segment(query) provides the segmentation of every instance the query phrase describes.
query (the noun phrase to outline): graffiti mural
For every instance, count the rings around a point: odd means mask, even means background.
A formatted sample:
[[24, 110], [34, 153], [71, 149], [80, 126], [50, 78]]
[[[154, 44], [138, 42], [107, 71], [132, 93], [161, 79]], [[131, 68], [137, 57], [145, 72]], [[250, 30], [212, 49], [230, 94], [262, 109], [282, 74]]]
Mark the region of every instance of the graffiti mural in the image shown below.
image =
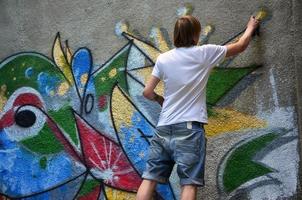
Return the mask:
[[[67, 42], [63, 46], [59, 32], [56, 36], [51, 50], [52, 54], [51, 58], [36, 52], [23, 52], [12, 55], [2, 60], [0, 67], [0, 192], [2, 199], [77, 199], [81, 200], [104, 199], [135, 199], [136, 192], [142, 180], [141, 178], [148, 155], [148, 148], [159, 116], [160, 106], [142, 96], [143, 89], [150, 76], [154, 64], [158, 55], [173, 48], [165, 29], [156, 27], [152, 28], [148, 39], [136, 36], [130, 29], [126, 22], [122, 21], [115, 26], [116, 35], [128, 42], [101, 66], [94, 66], [92, 53], [88, 48], [84, 47], [72, 52]], [[257, 70], [260, 66], [255, 64], [248, 66], [232, 67], [233, 58], [226, 60], [212, 71], [207, 87], [207, 101], [209, 117], [209, 123], [206, 127], [209, 146], [207, 163], [210, 167], [207, 171], [210, 181], [217, 180], [218, 196], [231, 199], [241, 198], [258, 199], [259, 195], [288, 197], [296, 192], [298, 162], [297, 143], [297, 131], [292, 121], [294, 111], [290, 108], [277, 108], [272, 112], [249, 115], [228, 107], [226, 102], [231, 102], [247, 87], [257, 80]], [[153, 199], [177, 199], [180, 191], [176, 175], [174, 171], [168, 184], [158, 184]], [[214, 29], [213, 25], [206, 25], [200, 37], [200, 44], [206, 44]], [[178, 15], [191, 14], [194, 8], [189, 4], [177, 10]], [[285, 166], [281, 164], [281, 160], [291, 160], [292, 164]], [[162, 82], [155, 91], [163, 95]], [[281, 120], [285, 125], [274, 123], [276, 119]], [[259, 15], [264, 15], [261, 10]]]

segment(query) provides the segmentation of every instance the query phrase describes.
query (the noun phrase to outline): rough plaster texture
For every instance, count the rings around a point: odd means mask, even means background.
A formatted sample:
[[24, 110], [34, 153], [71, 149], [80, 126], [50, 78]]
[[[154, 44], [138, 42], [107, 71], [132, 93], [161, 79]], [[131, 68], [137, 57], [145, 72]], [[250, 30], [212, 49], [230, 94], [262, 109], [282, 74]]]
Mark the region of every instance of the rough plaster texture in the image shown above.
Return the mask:
[[[229, 107], [241, 112], [251, 114], [267, 120], [273, 128], [282, 126], [293, 130], [293, 135], [297, 135], [298, 112], [301, 120], [301, 78], [302, 73], [301, 68], [302, 63], [301, 56], [301, 16], [300, 12], [302, 5], [298, 0], [288, 1], [234, 1], [189, 1], [194, 7], [193, 15], [199, 18], [203, 26], [210, 23], [215, 26], [215, 30], [208, 43], [220, 44], [239, 31], [244, 27], [250, 15], [261, 6], [267, 7], [272, 13], [272, 18], [261, 27], [261, 36], [256, 38], [246, 51], [234, 60], [231, 67], [244, 67], [256, 63], [264, 66], [255, 72], [260, 75], [254, 83], [247, 87], [231, 102], [224, 106]], [[99, 1], [95, 0], [85, 1], [41, 1], [1, 0], [0, 5], [0, 26], [1, 30], [0, 41], [0, 56], [1, 60], [8, 56], [18, 52], [27, 51], [35, 51], [50, 56], [51, 48], [56, 32], [60, 32], [63, 40], [68, 39], [71, 49], [75, 50], [80, 47], [88, 47], [92, 53], [94, 63], [97, 67], [107, 60], [127, 42], [115, 35], [115, 23], [125, 19], [140, 37], [147, 37], [152, 26], [167, 28], [171, 40], [174, 22], [177, 17], [176, 10], [184, 4], [180, 1]], [[259, 136], [268, 130], [259, 130], [238, 132], [232, 131], [221, 136], [209, 138], [206, 180], [207, 186], [199, 192], [199, 199], [216, 199], [226, 197], [218, 190], [217, 175], [221, 161], [232, 146], [249, 137]], [[248, 182], [245, 188], [237, 191], [243, 193], [241, 197], [256, 199], [261, 191], [252, 190], [254, 182]], [[283, 198], [292, 198], [296, 196], [295, 189], [290, 188], [283, 193], [274, 192], [277, 196], [269, 194], [265, 195], [275, 200], [285, 194], [289, 195]], [[297, 142], [293, 141], [291, 147], [285, 146], [270, 153], [292, 152], [292, 148], [297, 148]], [[271, 187], [266, 190], [278, 191], [278, 187]], [[281, 184], [282, 187], [295, 186], [295, 184]], [[277, 180], [286, 180], [275, 175]], [[232, 195], [227, 198], [235, 198], [237, 194]], [[283, 170], [296, 170], [295, 167]], [[289, 191], [294, 191], [292, 195]]]

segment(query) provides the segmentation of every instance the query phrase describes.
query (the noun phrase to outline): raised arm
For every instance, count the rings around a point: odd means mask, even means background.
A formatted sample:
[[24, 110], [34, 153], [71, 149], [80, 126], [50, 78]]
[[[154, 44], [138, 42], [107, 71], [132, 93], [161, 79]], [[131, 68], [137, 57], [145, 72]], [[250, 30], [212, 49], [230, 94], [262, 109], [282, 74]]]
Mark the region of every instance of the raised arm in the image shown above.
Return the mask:
[[226, 57], [234, 56], [244, 51], [247, 47], [250, 41], [255, 30], [258, 26], [259, 24], [259, 20], [255, 19], [252, 15], [247, 25], [247, 27], [244, 33], [237, 42], [230, 44], [226, 45], [227, 49]]

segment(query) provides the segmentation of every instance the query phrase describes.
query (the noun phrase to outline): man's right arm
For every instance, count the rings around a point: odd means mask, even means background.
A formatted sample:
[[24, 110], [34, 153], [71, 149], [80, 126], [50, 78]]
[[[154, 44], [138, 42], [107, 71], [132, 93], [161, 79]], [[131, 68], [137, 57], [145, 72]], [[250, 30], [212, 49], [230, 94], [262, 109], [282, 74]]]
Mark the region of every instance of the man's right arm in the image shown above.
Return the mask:
[[258, 26], [259, 24], [259, 20], [255, 19], [252, 15], [247, 25], [247, 27], [244, 33], [237, 42], [230, 44], [226, 45], [227, 49], [226, 57], [234, 56], [244, 51], [247, 47], [250, 41], [255, 30]]

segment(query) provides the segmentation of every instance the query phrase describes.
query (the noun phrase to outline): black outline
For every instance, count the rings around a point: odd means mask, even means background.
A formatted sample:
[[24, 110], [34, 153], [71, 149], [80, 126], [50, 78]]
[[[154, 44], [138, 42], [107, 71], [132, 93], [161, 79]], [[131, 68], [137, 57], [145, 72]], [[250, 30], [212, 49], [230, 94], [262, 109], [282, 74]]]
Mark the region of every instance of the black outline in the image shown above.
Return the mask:
[[99, 73], [100, 70], [106, 65], [116, 56], [120, 53], [129, 45], [130, 45], [130, 42], [127, 43], [122, 47], [113, 55], [104, 63], [98, 68], [94, 71], [93, 71], [91, 75], [93, 75]]
[[131, 47], [132, 47], [134, 43], [132, 39], [130, 42], [129, 48], [127, 49], [126, 58], [124, 66], [125, 66], [124, 69], [125, 85], [126, 85], [125, 87], [128, 94], [130, 95], [129, 92], [128, 79], [127, 72], [128, 68], [127, 70], [128, 66], [128, 60], [131, 49]]
[[84, 178], [80, 186], [73, 199], [74, 200], [76, 199], [84, 184], [87, 178], [88, 174], [89, 173], [86, 173]]
[[61, 37], [59, 32], [58, 31], [53, 42], [51, 50], [51, 57], [54, 64], [61, 72], [64, 76], [66, 80], [69, 84], [71, 87], [72, 85], [72, 84], [65, 75], [61, 69], [55, 62], [54, 56], [53, 53], [54, 48], [57, 37], [58, 38], [61, 50], [62, 50], [63, 55], [65, 59], [69, 65], [71, 71], [72, 71], [71, 68], [71, 63], [69, 64], [66, 56], [63, 50], [62, 44], [61, 41]]
[[[72, 53], [69, 47], [69, 43], [68, 40], [65, 40], [65, 44], [66, 48], [65, 46], [66, 52], [64, 52], [64, 54], [68, 52], [71, 56], [71, 58], [73, 54]], [[66, 59], [68, 64], [70, 65], [68, 66], [71, 66], [71, 62], [70, 64], [67, 58], [67, 54], [66, 56]]]
[[152, 136], [148, 136], [144, 134], [142, 130], [139, 128], [137, 128], [137, 130], [141, 135], [141, 137], [145, 139], [150, 146], [150, 140], [149, 142], [148, 137], [149, 139], [153, 137]]
[[131, 73], [127, 72], [128, 75], [137, 82], [143, 87], [145, 87], [145, 84], [143, 83], [139, 80], [133, 75]]
[[[145, 43], [145, 44], [150, 46], [154, 48], [158, 51], [160, 52], [158, 53], [162, 53], [159, 49], [155, 47], [151, 44], [145, 42], [137, 38], [136, 37], [124, 32], [122, 34], [128, 41], [134, 40], [129, 38], [125, 35], [129, 35], [129, 36], [134, 38], [139, 41]], [[154, 66], [155, 63], [143, 50], [136, 45], [134, 41], [133, 41], [133, 45], [146, 57]]]
[[[94, 106], [94, 96], [90, 93], [86, 95], [85, 100], [85, 104], [84, 109], [85, 107], [85, 112], [86, 114], [90, 114]], [[92, 103], [91, 104], [91, 108], [88, 110], [87, 108], [89, 97], [91, 97]]]
[[98, 187], [100, 187], [100, 191], [98, 195], [96, 200], [99, 200], [101, 194], [104, 193], [105, 199], [106, 200], [107, 200], [107, 196], [106, 192], [103, 188], [104, 184], [103, 182], [100, 182], [100, 186]]
[[77, 53], [83, 50], [83, 49], [88, 50], [89, 55], [91, 63], [90, 62], [89, 71], [90, 73], [92, 66], [92, 60], [91, 53], [89, 49], [85, 47], [80, 47], [80, 49], [79, 47], [73, 55], [72, 54], [71, 62], [70, 67], [71, 65], [71, 72], [74, 83], [76, 90], [78, 96], [80, 101], [80, 111], [82, 115], [83, 107], [83, 103], [85, 95], [86, 86], [89, 80], [89, 73], [88, 76], [87, 81], [84, 86], [84, 89], [83, 94], [82, 96], [79, 90], [79, 87], [77, 83], [73, 68], [74, 58]]
[[146, 68], [153, 67], [153, 65], [146, 65], [142, 67], [135, 68], [128, 70], [128, 72], [133, 71], [134, 71]]
[[[86, 49], [88, 51], [90, 60], [90, 65], [89, 69], [88, 76], [87, 80], [84, 86], [83, 97], [82, 95], [83, 102], [86, 97], [86, 93], [89, 82], [92, 75], [91, 75], [93, 68], [93, 63], [92, 52], [90, 51], [91, 50], [85, 47], [79, 49]], [[80, 107], [81, 105], [80, 111], [82, 115], [83, 112], [83, 106], [85, 105], [81, 104]]]
[[152, 44], [153, 43], [147, 40], [142, 39], [133, 35], [128, 32], [123, 31], [121, 34], [123, 36], [128, 40], [134, 40], [131, 38], [133, 38], [152, 47], [156, 49], [157, 50], [162, 53], [162, 51], [156, 47], [156, 46]]
[[[88, 170], [87, 174], [85, 176], [85, 180], [84, 178], [83, 182], [78, 191], [73, 199], [74, 200], [76, 200], [77, 199], [80, 192], [82, 188], [86, 182], [88, 175], [90, 175], [90, 171]], [[96, 199], [97, 200], [99, 200], [100, 193], [102, 192], [102, 188], [101, 189], [100, 187], [100, 191]], [[99, 185], [101, 188], [101, 184], [102, 185], [104, 184], [98, 180], [95, 181], [99, 182], [100, 185]], [[92, 178], [94, 178], [93, 176]]]

